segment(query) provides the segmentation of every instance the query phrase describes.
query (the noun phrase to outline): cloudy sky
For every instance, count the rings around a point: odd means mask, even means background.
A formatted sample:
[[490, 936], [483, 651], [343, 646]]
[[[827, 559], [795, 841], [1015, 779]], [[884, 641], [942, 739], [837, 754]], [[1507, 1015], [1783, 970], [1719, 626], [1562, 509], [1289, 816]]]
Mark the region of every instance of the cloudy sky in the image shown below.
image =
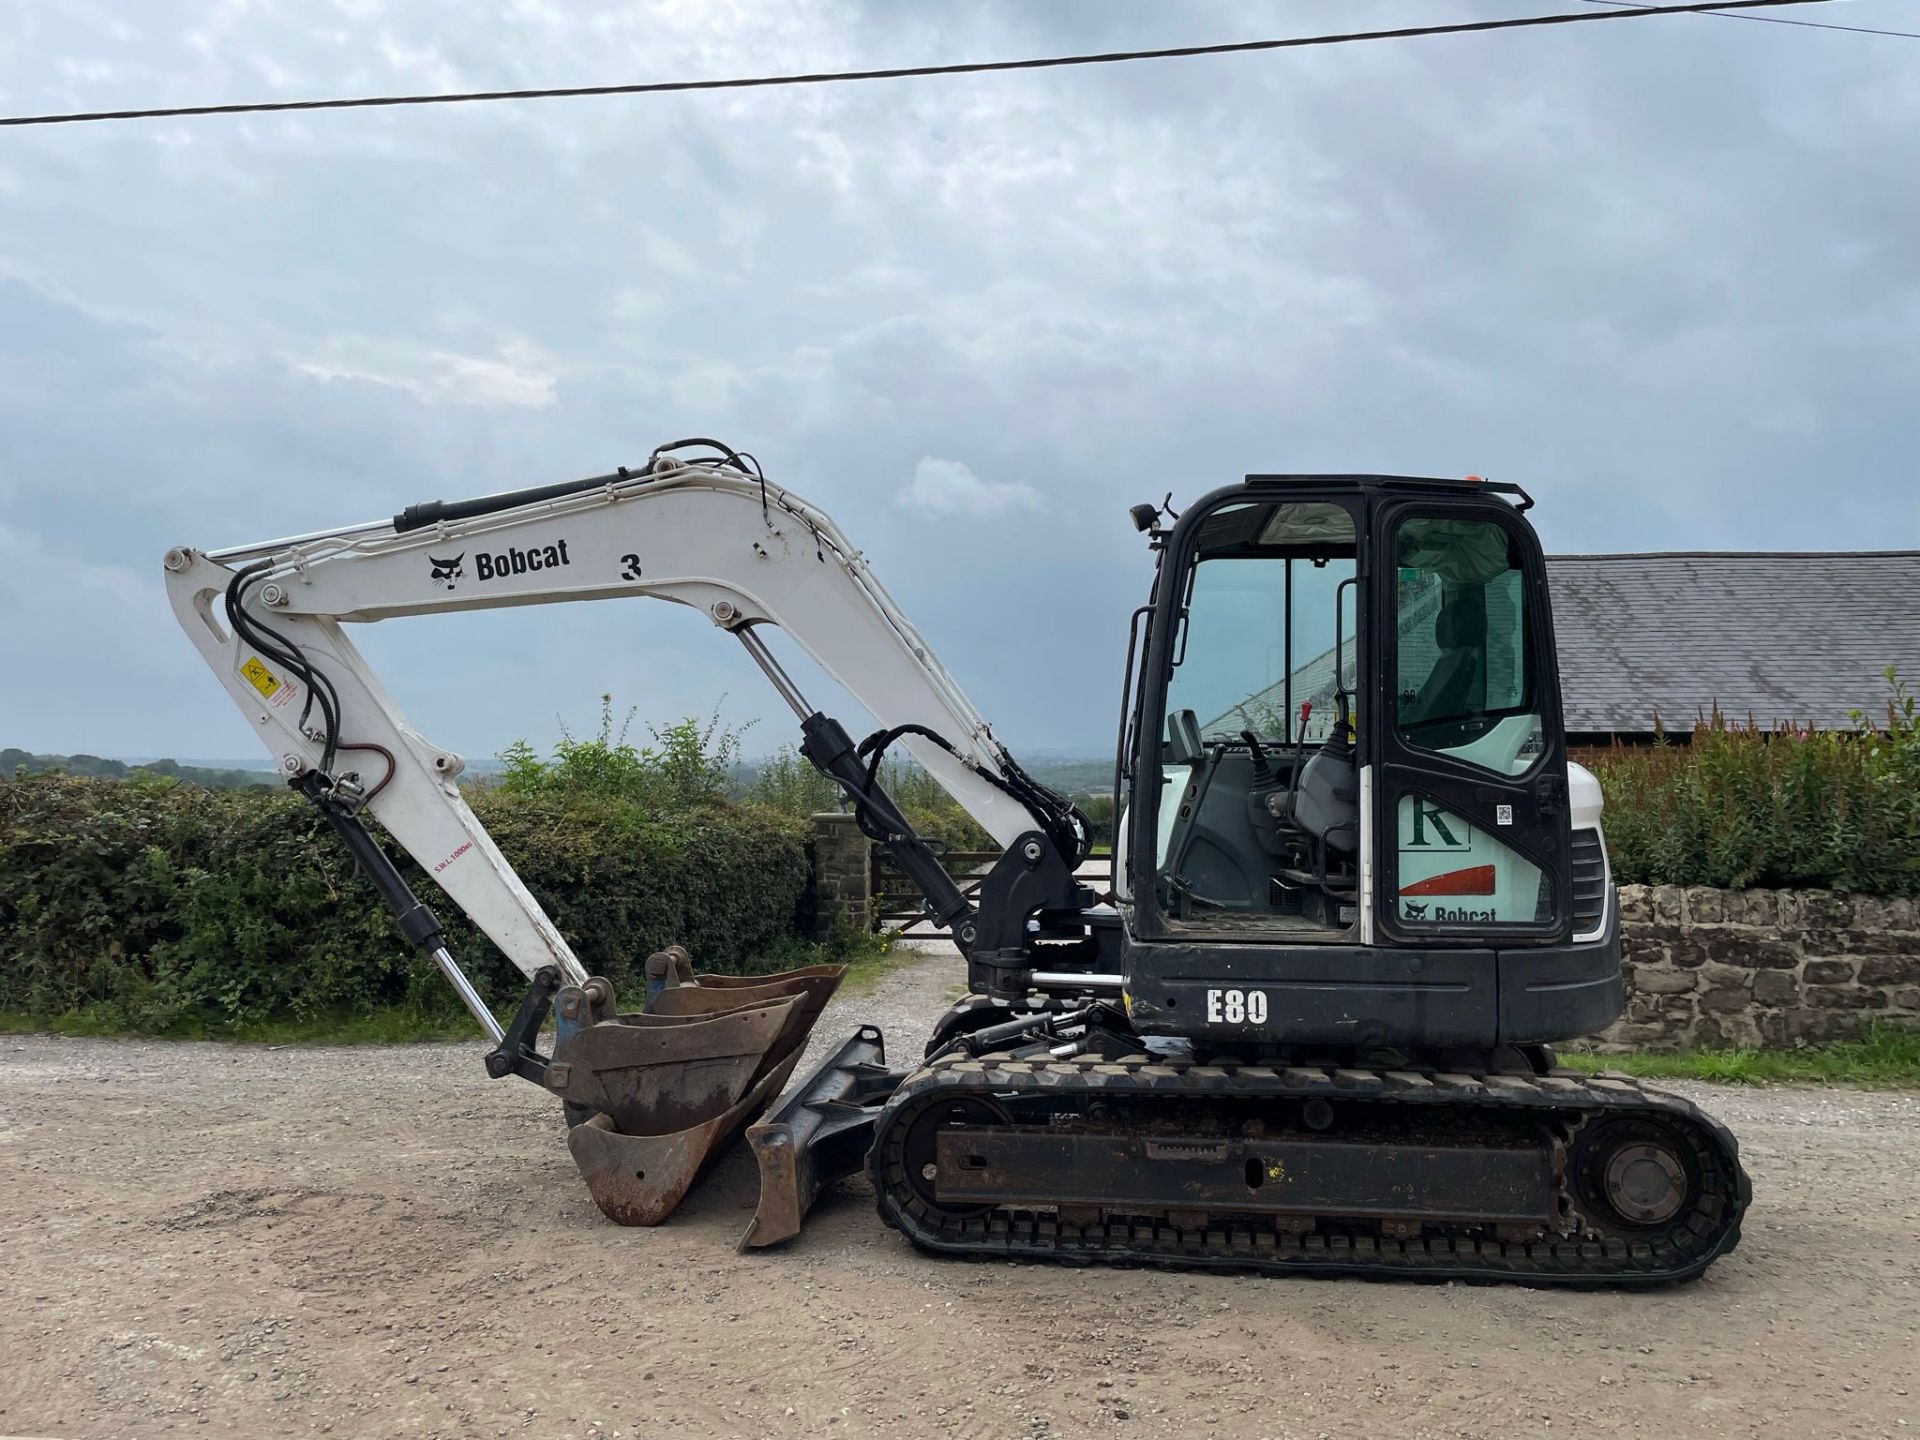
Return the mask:
[[[249, 730], [172, 623], [158, 578], [168, 544], [222, 545], [392, 513], [404, 505], [603, 472], [681, 434], [715, 434], [756, 452], [779, 480], [833, 512], [1015, 749], [1094, 749], [1111, 743], [1124, 629], [1150, 573], [1124, 507], [1172, 490], [1178, 502], [1255, 469], [1482, 473], [1526, 483], [1551, 550], [1920, 547], [1920, 43], [1700, 16], [1086, 70], [779, 91], [0, 130], [0, 745], [115, 754], [250, 755]], [[1030, 0], [1026, 3], [578, 3], [574, 0], [0, 0], [0, 113], [716, 76], [1155, 46], [1583, 8], [1517, 0]], [[792, 723], [742, 656], [691, 611], [639, 602], [389, 622], [358, 637], [421, 730], [472, 757], [590, 720], [603, 690], [653, 721], [724, 705], [755, 753], [784, 742]], [[1847, 0], [1790, 14], [1918, 30], [1911, 0]]]

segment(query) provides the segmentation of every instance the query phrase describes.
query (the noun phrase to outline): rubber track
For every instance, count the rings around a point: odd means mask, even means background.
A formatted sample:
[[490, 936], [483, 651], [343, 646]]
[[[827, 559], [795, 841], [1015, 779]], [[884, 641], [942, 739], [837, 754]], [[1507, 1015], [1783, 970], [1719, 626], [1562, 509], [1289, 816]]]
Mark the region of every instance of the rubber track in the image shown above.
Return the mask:
[[[1109, 1061], [1090, 1056], [1030, 1060], [995, 1054], [978, 1059], [945, 1056], [907, 1077], [881, 1115], [868, 1163], [882, 1218], [924, 1249], [957, 1255], [1332, 1275], [1360, 1275], [1572, 1286], [1657, 1285], [1689, 1280], [1735, 1246], [1751, 1190], [1733, 1136], [1719, 1122], [1686, 1101], [1616, 1074], [1589, 1077], [1562, 1072], [1539, 1077], [1178, 1062], [1137, 1055]], [[1150, 1216], [1065, 1227], [1052, 1211], [1006, 1208], [958, 1219], [927, 1207], [907, 1182], [901, 1156], [911, 1122], [925, 1106], [970, 1093], [1005, 1097], [1049, 1092], [1096, 1096], [1288, 1101], [1319, 1098], [1444, 1107], [1454, 1116], [1473, 1109], [1545, 1112], [1574, 1124], [1584, 1119], [1640, 1115], [1664, 1120], [1692, 1145], [1700, 1182], [1684, 1213], [1648, 1238], [1505, 1240], [1434, 1235], [1417, 1238], [1278, 1233], [1271, 1227], [1211, 1219], [1206, 1231], [1179, 1228]]]

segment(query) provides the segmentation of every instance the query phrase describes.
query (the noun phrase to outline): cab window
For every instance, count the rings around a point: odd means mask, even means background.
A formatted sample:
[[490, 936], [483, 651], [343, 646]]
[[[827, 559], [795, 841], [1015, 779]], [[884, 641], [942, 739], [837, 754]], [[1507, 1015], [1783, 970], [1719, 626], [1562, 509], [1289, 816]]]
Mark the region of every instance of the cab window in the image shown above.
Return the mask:
[[1395, 687], [1397, 727], [1406, 743], [1512, 776], [1530, 769], [1543, 750], [1536, 659], [1528, 640], [1528, 604], [1520, 552], [1507, 528], [1494, 520], [1438, 518], [1409, 518], [1397, 529]]

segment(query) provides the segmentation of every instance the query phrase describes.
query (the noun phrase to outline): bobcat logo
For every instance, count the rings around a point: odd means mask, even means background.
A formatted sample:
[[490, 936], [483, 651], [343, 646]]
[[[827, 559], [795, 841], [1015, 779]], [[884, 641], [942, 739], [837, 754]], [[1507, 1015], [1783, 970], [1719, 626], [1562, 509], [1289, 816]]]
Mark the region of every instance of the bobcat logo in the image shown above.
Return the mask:
[[460, 555], [449, 559], [428, 556], [432, 568], [430, 577], [448, 591], [455, 589], [455, 581], [464, 577], [463, 563], [465, 556], [463, 551]]
[[1424, 920], [1427, 916], [1428, 905], [1424, 903], [1419, 903], [1403, 901], [1404, 913], [1403, 918], [1414, 920]]

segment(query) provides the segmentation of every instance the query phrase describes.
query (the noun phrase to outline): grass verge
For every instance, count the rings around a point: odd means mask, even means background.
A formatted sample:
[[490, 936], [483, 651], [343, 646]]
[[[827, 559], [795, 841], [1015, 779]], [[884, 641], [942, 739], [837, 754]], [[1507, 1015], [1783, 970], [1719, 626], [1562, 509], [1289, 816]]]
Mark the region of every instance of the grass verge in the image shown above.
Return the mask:
[[1616, 1070], [1642, 1078], [1663, 1079], [1682, 1078], [1729, 1084], [1808, 1082], [1879, 1088], [1920, 1087], [1920, 1031], [1877, 1021], [1855, 1040], [1772, 1051], [1748, 1049], [1699, 1049], [1670, 1054], [1643, 1052], [1615, 1055], [1561, 1051], [1560, 1062], [1569, 1068], [1587, 1072]]
[[186, 1020], [159, 1031], [133, 1029], [116, 1020], [90, 1011], [50, 1016], [0, 1010], [0, 1034], [53, 1034], [62, 1036], [199, 1040], [261, 1045], [375, 1045], [482, 1038], [478, 1026], [467, 1016], [437, 1016], [399, 1009], [218, 1025]]
[[894, 966], [911, 957], [911, 950], [895, 946], [896, 932], [851, 931], [843, 926], [822, 943], [793, 938], [783, 941], [756, 959], [747, 973], [761, 974], [827, 963], [844, 964], [849, 968], [838, 993], [860, 993], [871, 987]]
[[[464, 1014], [432, 1014], [400, 1008], [224, 1024], [193, 1016], [161, 1029], [131, 1027], [122, 1017], [104, 1008], [50, 1015], [0, 1009], [0, 1034], [49, 1034], [73, 1037], [203, 1040], [256, 1045], [376, 1045], [482, 1039], [478, 1025]], [[783, 943], [754, 961], [752, 972], [765, 973], [823, 963], [845, 963], [849, 968], [841, 992], [863, 993], [877, 982], [895, 965], [912, 956], [911, 950], [893, 946], [894, 935], [841, 932], [822, 945], [799, 940]], [[621, 996], [622, 1010], [644, 1008], [641, 995]], [[502, 1024], [511, 1021], [514, 1005], [495, 1007]]]
[[915, 958], [913, 947], [898, 945], [896, 931], [886, 931], [861, 937], [849, 944], [835, 958], [849, 967], [841, 985], [839, 994], [863, 994], [870, 990], [894, 968]]

